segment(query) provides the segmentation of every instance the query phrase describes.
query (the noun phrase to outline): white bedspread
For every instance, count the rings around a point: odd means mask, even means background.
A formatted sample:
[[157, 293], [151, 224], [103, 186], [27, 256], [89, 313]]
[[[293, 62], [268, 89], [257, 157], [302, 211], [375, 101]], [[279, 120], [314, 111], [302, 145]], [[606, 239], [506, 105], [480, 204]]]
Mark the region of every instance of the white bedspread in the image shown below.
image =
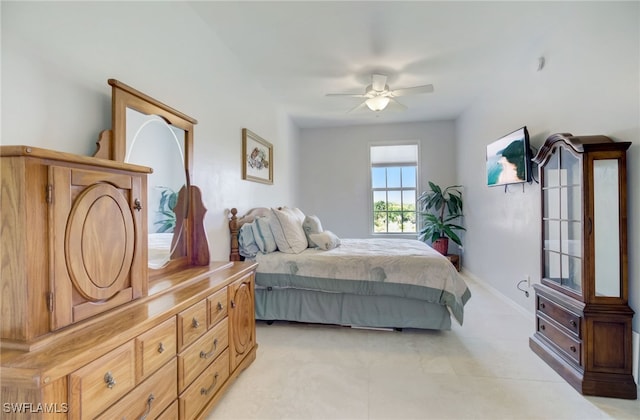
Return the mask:
[[416, 240], [371, 238], [372, 239], [341, 239], [341, 246], [328, 251], [324, 251], [310, 248], [299, 254], [288, 254], [277, 252], [257, 255], [255, 260], [259, 263], [257, 273], [270, 273], [300, 276], [311, 278], [324, 278], [348, 280], [359, 280], [420, 286], [444, 291], [441, 303], [446, 304], [461, 324], [462, 320], [462, 308], [470, 295], [467, 286], [451, 263], [442, 255], [421, 241]]

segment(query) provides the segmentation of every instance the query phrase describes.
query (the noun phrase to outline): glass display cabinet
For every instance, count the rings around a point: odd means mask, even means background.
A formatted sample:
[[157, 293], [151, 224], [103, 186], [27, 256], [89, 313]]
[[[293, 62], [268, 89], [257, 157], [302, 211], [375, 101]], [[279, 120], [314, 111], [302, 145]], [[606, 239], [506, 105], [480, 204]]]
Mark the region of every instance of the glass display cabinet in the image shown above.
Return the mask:
[[536, 293], [536, 331], [530, 339], [530, 348], [582, 394], [632, 399], [637, 399], [637, 388], [632, 375], [632, 320], [634, 312], [628, 305], [627, 242], [627, 211], [626, 152], [631, 142], [614, 142], [606, 136], [577, 136], [561, 133], [550, 136], [533, 159], [540, 169], [542, 224], [541, 283], [534, 286]]

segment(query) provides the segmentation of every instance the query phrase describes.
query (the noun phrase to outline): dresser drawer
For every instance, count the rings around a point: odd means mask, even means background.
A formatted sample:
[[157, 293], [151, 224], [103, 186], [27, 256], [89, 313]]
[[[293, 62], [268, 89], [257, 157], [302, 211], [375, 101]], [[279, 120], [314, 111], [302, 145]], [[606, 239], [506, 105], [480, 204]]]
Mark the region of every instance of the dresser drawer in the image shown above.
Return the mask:
[[207, 300], [202, 300], [202, 301], [179, 313], [177, 318], [178, 326], [178, 352], [180, 352], [204, 334], [207, 329]]
[[187, 389], [185, 392], [180, 395], [179, 401], [180, 419], [192, 419], [196, 417], [202, 409], [227, 380], [229, 376], [229, 353], [226, 349]]
[[153, 419], [160, 415], [177, 397], [177, 389], [176, 385], [177, 377], [177, 362], [174, 357], [174, 360], [168, 363], [120, 400], [97, 418], [103, 420], [122, 419], [126, 418], [131, 419], [138, 419], [144, 416], [144, 418]]
[[179, 391], [182, 392], [195, 379], [196, 379], [201, 372], [228, 347], [228, 318], [225, 318], [192, 345], [184, 352], [178, 356], [178, 381]]
[[138, 368], [138, 382], [150, 375], [174, 357], [177, 353], [176, 346], [176, 321], [174, 316], [166, 321], [137, 337], [135, 341], [136, 345], [136, 351], [140, 361]]
[[208, 327], [210, 328], [217, 324], [221, 320], [227, 316], [227, 288], [223, 288], [223, 289], [208, 297], [207, 302], [209, 316], [209, 320]]
[[175, 420], [179, 418], [179, 415], [178, 400], [176, 399], [161, 415], [156, 418], [156, 420]]
[[93, 418], [135, 387], [135, 361], [134, 342], [130, 341], [108, 353], [69, 375], [70, 391], [70, 398], [72, 407], [79, 407], [75, 413], [70, 413], [72, 418]]
[[542, 296], [538, 296], [538, 310], [554, 320], [559, 324], [573, 333], [579, 338], [581, 338], [580, 328], [581, 318], [580, 316], [573, 313], [558, 305]]
[[581, 358], [581, 341], [575, 339], [567, 333], [562, 331], [551, 322], [542, 317], [538, 317], [537, 320], [538, 328], [538, 332], [545, 337], [563, 352], [567, 356], [579, 365], [582, 363]]

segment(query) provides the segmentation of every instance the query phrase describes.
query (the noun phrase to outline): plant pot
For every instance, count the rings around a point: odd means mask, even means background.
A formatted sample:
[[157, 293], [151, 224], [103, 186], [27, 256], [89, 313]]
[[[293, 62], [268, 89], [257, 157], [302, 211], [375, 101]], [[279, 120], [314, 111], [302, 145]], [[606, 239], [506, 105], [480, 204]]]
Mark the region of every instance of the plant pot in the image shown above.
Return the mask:
[[449, 239], [450, 238], [442, 237], [432, 242], [432, 247], [437, 251], [443, 255], [447, 255], [448, 251], [448, 247]]

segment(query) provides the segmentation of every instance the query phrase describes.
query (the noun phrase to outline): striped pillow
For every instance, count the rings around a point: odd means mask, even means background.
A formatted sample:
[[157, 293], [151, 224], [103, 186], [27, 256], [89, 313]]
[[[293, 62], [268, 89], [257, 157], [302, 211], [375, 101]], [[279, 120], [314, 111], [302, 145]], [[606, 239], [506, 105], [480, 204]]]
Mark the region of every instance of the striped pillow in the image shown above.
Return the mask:
[[253, 223], [252, 229], [255, 241], [258, 247], [262, 253], [268, 253], [273, 252], [277, 250], [277, 245], [274, 236], [270, 227], [269, 217], [257, 217]]

